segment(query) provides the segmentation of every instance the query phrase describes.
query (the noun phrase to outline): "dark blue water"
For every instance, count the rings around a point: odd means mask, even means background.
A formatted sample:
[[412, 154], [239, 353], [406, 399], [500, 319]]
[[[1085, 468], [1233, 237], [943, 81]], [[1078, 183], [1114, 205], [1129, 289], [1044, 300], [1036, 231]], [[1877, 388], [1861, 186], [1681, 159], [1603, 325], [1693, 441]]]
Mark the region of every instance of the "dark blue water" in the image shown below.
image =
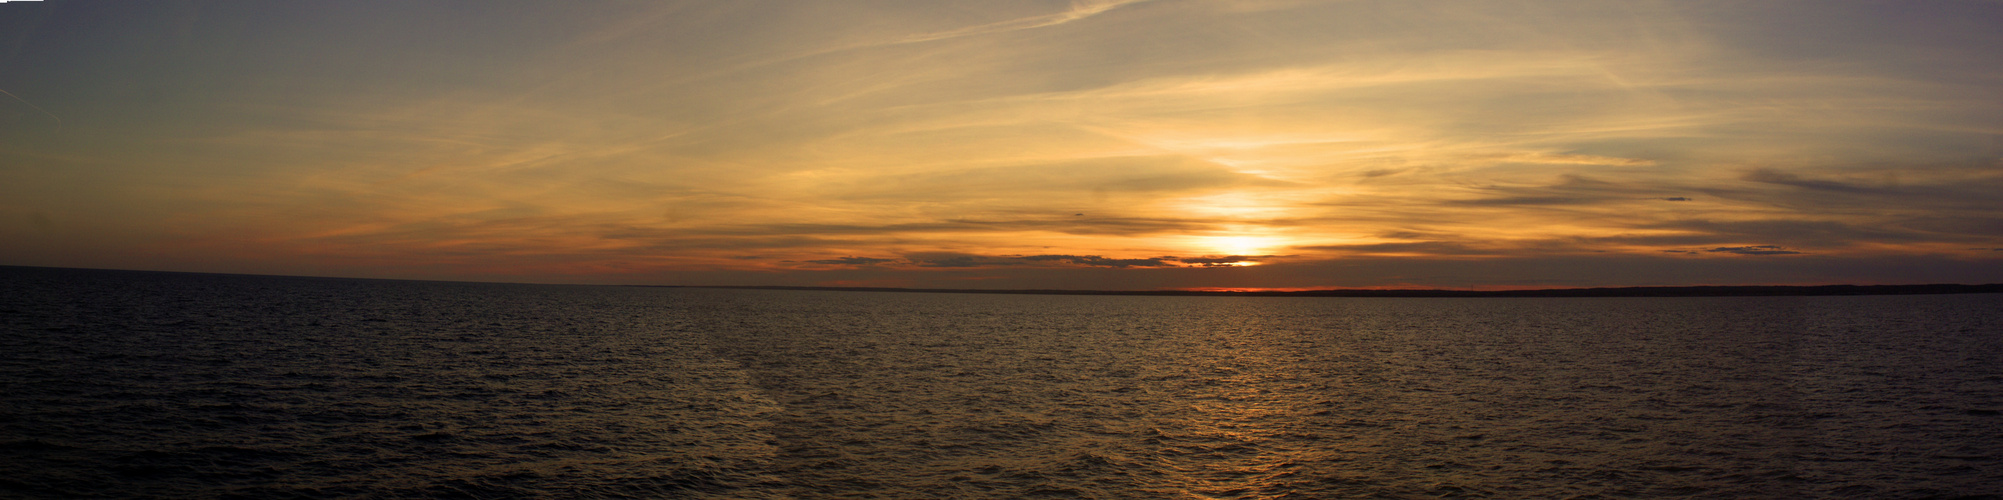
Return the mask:
[[1721, 298], [1419, 299], [969, 295], [509, 285], [0, 268], [0, 497], [476, 497], [880, 498], [1821, 497], [1928, 498], [1992, 495], [2003, 485], [2003, 295]]

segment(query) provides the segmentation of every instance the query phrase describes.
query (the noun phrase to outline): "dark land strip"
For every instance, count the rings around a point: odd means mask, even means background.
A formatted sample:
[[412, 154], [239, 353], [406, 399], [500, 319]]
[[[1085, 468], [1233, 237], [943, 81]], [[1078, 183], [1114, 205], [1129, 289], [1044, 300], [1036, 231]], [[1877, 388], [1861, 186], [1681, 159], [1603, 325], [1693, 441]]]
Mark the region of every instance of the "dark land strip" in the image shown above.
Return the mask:
[[1202, 296], [1290, 297], [1696, 297], [1773, 296], [1826, 296], [2003, 293], [2003, 284], [1923, 284], [1915, 285], [1739, 286], [1620, 287], [1477, 291], [1473, 290], [1423, 289], [1349, 289], [1282, 291], [1101, 290], [1012, 289], [944, 289], [865, 287], [756, 286], [677, 286], [684, 288], [878, 292], [1073, 295]]

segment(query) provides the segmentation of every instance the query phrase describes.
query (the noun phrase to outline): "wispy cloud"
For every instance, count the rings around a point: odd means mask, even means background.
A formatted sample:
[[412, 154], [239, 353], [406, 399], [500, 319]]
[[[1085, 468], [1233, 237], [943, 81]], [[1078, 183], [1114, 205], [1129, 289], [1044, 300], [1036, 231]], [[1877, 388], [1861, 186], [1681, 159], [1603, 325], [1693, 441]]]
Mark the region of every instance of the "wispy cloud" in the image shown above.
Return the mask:
[[1032, 266], [1036, 267], [1127, 268], [1225, 267], [1257, 264], [1278, 258], [1274, 255], [1252, 256], [1231, 255], [1226, 256], [1184, 257], [1166, 256], [1139, 258], [1113, 258], [1096, 255], [1043, 254], [1033, 255], [987, 255], [947, 252], [922, 252], [907, 255], [900, 259], [846, 257], [835, 259], [809, 260], [808, 263], [853, 266], [871, 266], [886, 264], [923, 268], [980, 268]]
[[894, 262], [896, 259], [887, 259], [849, 256], [833, 259], [812, 260], [806, 261], [810, 263], [836, 265], [854, 265], [861, 266], [872, 265], [890, 262]]
[[1805, 179], [1798, 175], [1769, 169], [1758, 169], [1744, 175], [1742, 179], [1755, 182], [1790, 186], [1808, 189], [1849, 193], [1884, 193], [1887, 189], [1856, 185], [1834, 181]]
[[1084, 266], [1122, 268], [1133, 267], [1167, 267], [1171, 265], [1172, 258], [1153, 258], [1127, 259], [1109, 258], [1093, 255], [1033, 255], [1018, 258], [1030, 262], [1049, 261], [1064, 262]]

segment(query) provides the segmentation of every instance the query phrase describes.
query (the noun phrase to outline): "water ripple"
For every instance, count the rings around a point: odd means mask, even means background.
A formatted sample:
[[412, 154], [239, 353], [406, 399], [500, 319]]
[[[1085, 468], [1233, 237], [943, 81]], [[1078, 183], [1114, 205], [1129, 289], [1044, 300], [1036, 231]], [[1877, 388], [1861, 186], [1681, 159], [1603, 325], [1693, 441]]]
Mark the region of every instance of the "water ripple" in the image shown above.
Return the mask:
[[1821, 497], [1923, 498], [1991, 494], [2002, 484], [2003, 416], [2003, 298], [1996, 295], [1724, 299], [1350, 299], [933, 295], [465, 284], [0, 268], [0, 497], [476, 497], [878, 498]]

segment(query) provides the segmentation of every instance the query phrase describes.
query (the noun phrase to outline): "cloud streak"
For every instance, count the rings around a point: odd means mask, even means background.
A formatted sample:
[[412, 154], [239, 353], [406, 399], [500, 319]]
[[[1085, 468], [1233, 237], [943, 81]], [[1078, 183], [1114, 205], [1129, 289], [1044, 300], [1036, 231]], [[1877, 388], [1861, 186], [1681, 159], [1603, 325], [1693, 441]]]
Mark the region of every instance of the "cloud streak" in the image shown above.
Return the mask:
[[1801, 254], [1802, 252], [1787, 250], [1782, 247], [1774, 245], [1757, 245], [1753, 246], [1729, 247], [1721, 247], [1706, 249], [1705, 252], [1718, 253], [1726, 253], [1744, 255], [1786, 255]]
[[907, 255], [901, 259], [852, 257], [805, 261], [814, 264], [853, 266], [876, 266], [881, 264], [921, 268], [1002, 268], [1023, 266], [1045, 268], [1106, 268], [1119, 269], [1142, 268], [1220, 267], [1252, 265], [1273, 260], [1279, 256], [1243, 256], [1239, 255], [1195, 257], [1166, 256], [1143, 258], [1110, 258], [1098, 255], [1041, 254], [1037, 255], [987, 255], [941, 252], [926, 252]]

